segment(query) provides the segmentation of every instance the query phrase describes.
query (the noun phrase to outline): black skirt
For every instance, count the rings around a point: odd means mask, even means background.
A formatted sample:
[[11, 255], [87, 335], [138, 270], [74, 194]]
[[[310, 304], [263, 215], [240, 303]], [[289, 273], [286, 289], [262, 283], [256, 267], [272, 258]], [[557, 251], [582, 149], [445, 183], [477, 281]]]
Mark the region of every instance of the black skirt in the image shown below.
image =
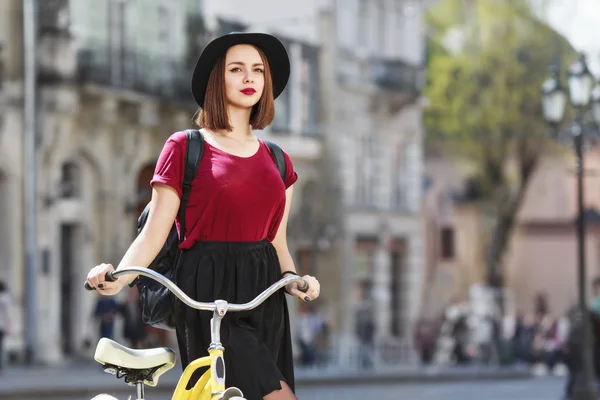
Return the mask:
[[[221, 332], [221, 341], [225, 349], [226, 386], [237, 386], [248, 400], [260, 400], [266, 395], [281, 388], [280, 380], [285, 382], [295, 391], [290, 324], [284, 290], [280, 290], [251, 312], [228, 312], [222, 321]], [[220, 299], [233, 303], [244, 303], [252, 300], [261, 292], [279, 279], [281, 272], [276, 250], [270, 242], [265, 240], [258, 242], [198, 242], [181, 254], [177, 284], [191, 298], [205, 303]], [[194, 310], [176, 299], [175, 306], [176, 331], [183, 367], [198, 358], [207, 356], [210, 343], [210, 326], [211, 312]], [[201, 369], [194, 374], [188, 387], [192, 386], [206, 369]]]

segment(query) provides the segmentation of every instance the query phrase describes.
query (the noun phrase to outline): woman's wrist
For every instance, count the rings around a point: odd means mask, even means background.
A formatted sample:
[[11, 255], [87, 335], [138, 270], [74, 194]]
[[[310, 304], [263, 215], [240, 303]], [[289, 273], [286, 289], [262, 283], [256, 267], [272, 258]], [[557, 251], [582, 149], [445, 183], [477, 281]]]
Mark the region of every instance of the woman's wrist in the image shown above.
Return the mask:
[[[286, 270], [282, 272], [280, 276], [280, 279], [282, 279], [289, 275], [293, 275], [298, 276], [297, 272], [293, 270]], [[286, 285], [288, 286], [284, 287], [284, 291], [289, 295], [292, 296], [292, 293], [289, 292], [288, 287], [290, 285]]]
[[286, 276], [290, 274], [293, 275], [298, 276], [297, 272], [293, 270], [286, 270], [282, 272], [280, 276], [280, 279], [282, 279]]

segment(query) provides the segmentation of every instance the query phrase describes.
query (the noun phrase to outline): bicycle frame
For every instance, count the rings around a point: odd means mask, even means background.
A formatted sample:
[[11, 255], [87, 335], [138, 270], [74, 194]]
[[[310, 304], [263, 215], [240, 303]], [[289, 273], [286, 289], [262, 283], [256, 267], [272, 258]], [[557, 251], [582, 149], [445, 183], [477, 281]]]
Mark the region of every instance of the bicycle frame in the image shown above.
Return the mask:
[[[215, 303], [215, 309], [211, 323], [211, 343], [208, 350], [209, 356], [194, 360], [187, 366], [179, 380], [171, 400], [206, 399], [217, 399], [225, 390], [225, 367], [223, 355], [224, 349], [220, 341], [220, 330], [221, 322], [227, 310], [228, 303], [218, 299]], [[193, 373], [198, 369], [204, 367], [209, 367], [196, 383], [192, 389], [188, 390], [187, 385]]]
[[[291, 275], [286, 277], [273, 284], [250, 302], [243, 304], [231, 304], [223, 300], [219, 300], [209, 303], [198, 302], [192, 299], [183, 292], [171, 281], [155, 271], [141, 267], [128, 267], [118, 269], [109, 274], [108, 280], [114, 280], [121, 275], [134, 274], [145, 276], [157, 281], [166, 287], [187, 306], [198, 310], [213, 311], [213, 317], [211, 321], [211, 343], [208, 351], [210, 355], [192, 361], [184, 370], [175, 389], [172, 400], [216, 400], [226, 392], [225, 383], [226, 373], [224, 359], [224, 348], [221, 342], [220, 333], [221, 321], [228, 311], [248, 311], [257, 307], [278, 290], [294, 282], [301, 283], [305, 289], [309, 289], [302, 277]], [[191, 389], [187, 390], [187, 384], [195, 371], [204, 367], [209, 367]], [[138, 391], [139, 400], [143, 399]]]

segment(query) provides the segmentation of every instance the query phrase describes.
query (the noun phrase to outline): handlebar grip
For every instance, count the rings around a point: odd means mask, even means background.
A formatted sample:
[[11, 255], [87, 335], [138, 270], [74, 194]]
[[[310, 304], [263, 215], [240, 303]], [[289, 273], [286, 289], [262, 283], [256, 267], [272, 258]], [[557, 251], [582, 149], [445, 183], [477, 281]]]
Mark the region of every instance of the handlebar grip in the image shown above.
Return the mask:
[[[117, 278], [113, 276], [114, 271], [110, 271], [106, 273], [105, 277], [105, 281], [109, 282], [113, 282], [117, 280]], [[89, 291], [97, 290], [95, 288], [91, 287], [91, 286], [88, 281], [85, 281], [84, 286], [85, 289]]]
[[298, 290], [299, 290], [304, 293], [306, 293], [308, 291], [309, 287], [308, 283], [304, 280], [301, 281], [303, 282], [302, 286], [298, 286]]

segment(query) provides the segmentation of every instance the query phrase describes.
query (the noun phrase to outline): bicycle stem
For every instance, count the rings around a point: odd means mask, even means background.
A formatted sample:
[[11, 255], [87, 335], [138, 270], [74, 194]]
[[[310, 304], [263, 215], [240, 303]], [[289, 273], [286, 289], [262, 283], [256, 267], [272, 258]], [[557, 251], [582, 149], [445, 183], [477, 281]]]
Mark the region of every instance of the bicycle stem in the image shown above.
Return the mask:
[[220, 332], [221, 322], [227, 312], [228, 304], [225, 300], [215, 300], [215, 309], [213, 313], [213, 317], [210, 322], [211, 332], [211, 342], [208, 350], [225, 350], [220, 340]]

